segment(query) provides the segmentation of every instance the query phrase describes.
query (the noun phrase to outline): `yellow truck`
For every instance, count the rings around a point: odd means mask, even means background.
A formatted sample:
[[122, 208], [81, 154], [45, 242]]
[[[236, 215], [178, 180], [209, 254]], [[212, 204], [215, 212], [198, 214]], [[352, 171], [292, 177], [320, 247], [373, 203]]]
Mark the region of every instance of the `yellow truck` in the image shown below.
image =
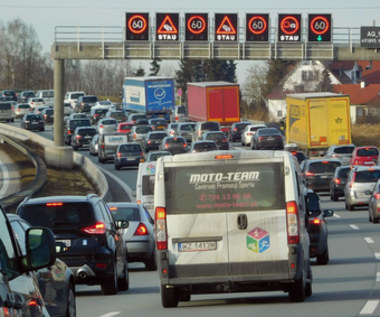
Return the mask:
[[288, 94], [286, 97], [287, 108], [286, 125], [286, 144], [296, 144], [300, 149], [305, 151], [310, 156], [320, 156], [324, 154], [328, 147], [335, 144], [338, 145], [351, 144], [350, 100], [348, 95], [337, 94], [326, 92], [320, 93], [302, 93]]

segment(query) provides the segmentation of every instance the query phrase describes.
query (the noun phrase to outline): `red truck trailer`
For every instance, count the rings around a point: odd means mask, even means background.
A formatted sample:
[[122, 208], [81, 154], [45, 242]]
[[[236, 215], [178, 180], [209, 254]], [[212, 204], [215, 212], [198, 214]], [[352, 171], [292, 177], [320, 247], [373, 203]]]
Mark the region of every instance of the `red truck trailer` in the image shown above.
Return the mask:
[[239, 85], [235, 83], [231, 83], [222, 81], [218, 81], [214, 82], [205, 82], [187, 83], [187, 105], [188, 117], [190, 121], [218, 121], [222, 127], [222, 131], [228, 131], [232, 123], [240, 121]]

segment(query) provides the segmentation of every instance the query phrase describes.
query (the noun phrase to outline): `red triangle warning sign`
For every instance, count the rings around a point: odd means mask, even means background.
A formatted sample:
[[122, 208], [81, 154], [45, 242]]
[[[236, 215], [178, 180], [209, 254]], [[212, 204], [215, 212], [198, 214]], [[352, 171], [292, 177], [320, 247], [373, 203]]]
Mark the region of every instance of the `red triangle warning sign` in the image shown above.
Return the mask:
[[172, 20], [169, 15], [166, 15], [157, 31], [158, 34], [178, 34], [178, 30]]
[[216, 32], [216, 34], [220, 35], [224, 34], [225, 35], [236, 35], [237, 33], [235, 28], [233, 24], [230, 20], [228, 16], [226, 15], [223, 19], [218, 28]]

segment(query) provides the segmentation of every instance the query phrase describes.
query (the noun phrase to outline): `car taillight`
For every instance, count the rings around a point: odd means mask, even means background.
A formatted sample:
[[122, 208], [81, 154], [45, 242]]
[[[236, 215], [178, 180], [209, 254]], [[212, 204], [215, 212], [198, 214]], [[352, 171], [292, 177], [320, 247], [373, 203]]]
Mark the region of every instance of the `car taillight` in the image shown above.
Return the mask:
[[183, 146], [185, 149], [187, 147], [187, 143], [184, 143]]
[[137, 137], [136, 133], [134, 133], [133, 136], [134, 139], [138, 138]]
[[239, 130], [236, 128], [233, 129], [234, 133], [235, 132]]
[[166, 209], [163, 207], [156, 207], [155, 214], [155, 230], [156, 242], [157, 250], [167, 250], [167, 239], [166, 218]]
[[96, 224], [82, 228], [81, 231], [90, 234], [104, 234], [106, 231], [106, 226], [105, 224], [101, 222], [97, 222]]
[[305, 175], [306, 177], [310, 176], [314, 176], [316, 174], [309, 171], [306, 171]]
[[354, 172], [353, 176], [349, 185], [350, 188], [352, 188], [354, 182], [356, 177], [356, 172]]
[[169, 147], [168, 144], [165, 144], [164, 147], [167, 148]]
[[146, 226], [144, 225], [146, 224], [140, 223], [137, 228], [134, 234], [136, 236], [148, 235], [148, 231]]
[[100, 125], [99, 128], [104, 128], [104, 125]]
[[147, 143], [150, 144], [151, 144], [151, 140], [148, 140]]
[[248, 131], [247, 135], [253, 135], [253, 133], [249, 132]]
[[71, 135], [72, 134], [71, 130], [69, 130], [67, 131], [68, 135]]
[[49, 207], [58, 207], [63, 206], [63, 203], [61, 202], [54, 202], [50, 203], [46, 203], [46, 206]]
[[179, 119], [178, 115], [177, 117], [176, 115], [175, 120], [178, 121]]
[[76, 138], [77, 140], [78, 138], [78, 140], [82, 138], [82, 136], [81, 135], [77, 135]]
[[377, 194], [374, 194], [375, 199], [378, 199], [376, 200], [380, 199], [380, 193], [375, 193]]
[[101, 116], [98, 114], [94, 114], [94, 116], [95, 118]]
[[337, 179], [334, 179], [334, 181], [336, 185], [340, 185], [342, 183], [340, 179], [339, 178], [335, 178]]
[[222, 142], [228, 142], [228, 140], [227, 139], [223, 139]]
[[261, 141], [265, 139], [263, 136], [260, 136], [258, 139]]
[[317, 225], [321, 224], [321, 219], [319, 218], [312, 218], [314, 219], [310, 219], [309, 222], [311, 224]]
[[298, 244], [299, 242], [299, 231], [298, 214], [298, 210], [297, 203], [294, 201], [289, 201], [291, 202], [287, 202], [286, 206], [287, 222], [288, 243], [289, 244]]
[[121, 152], [117, 152], [117, 157], [120, 158], [122, 157], [122, 153]]

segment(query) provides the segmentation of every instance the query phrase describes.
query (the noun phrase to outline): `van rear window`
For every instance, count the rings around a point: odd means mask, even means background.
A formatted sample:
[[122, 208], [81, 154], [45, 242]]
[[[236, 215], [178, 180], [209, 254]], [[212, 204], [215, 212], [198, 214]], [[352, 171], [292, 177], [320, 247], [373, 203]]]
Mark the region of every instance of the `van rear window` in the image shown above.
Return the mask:
[[202, 166], [170, 167], [165, 167], [165, 182], [166, 208], [168, 214], [199, 213], [222, 212], [245, 211], [284, 209], [285, 205], [284, 174], [282, 163], [261, 163], [239, 164], [235, 161], [231, 161], [222, 163], [217, 161], [215, 164]]
[[0, 110], [8, 110], [12, 109], [12, 104], [10, 103], [0, 103]]

